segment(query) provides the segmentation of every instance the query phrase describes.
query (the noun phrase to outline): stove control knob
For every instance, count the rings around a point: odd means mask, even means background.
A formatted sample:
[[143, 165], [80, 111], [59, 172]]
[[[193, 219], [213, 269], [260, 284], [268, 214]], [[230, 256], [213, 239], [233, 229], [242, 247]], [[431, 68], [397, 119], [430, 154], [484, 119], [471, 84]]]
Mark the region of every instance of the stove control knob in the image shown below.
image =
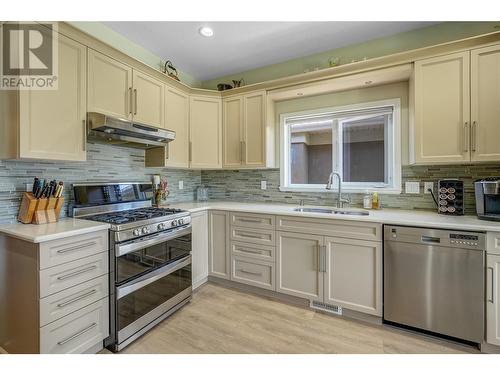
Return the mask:
[[185, 224], [184, 223], [184, 221], [181, 217], [178, 221], [179, 225]]
[[135, 229], [133, 232], [133, 235], [138, 236], [142, 233], [141, 232], [139, 229]]
[[142, 233], [144, 234], [148, 234], [150, 231], [151, 230], [147, 227], [143, 227], [142, 229]]
[[159, 225], [158, 223], [157, 229], [159, 230], [163, 230], [165, 229], [165, 225], [164, 223], [160, 223]]
[[176, 220], [172, 220], [171, 225], [173, 227], [177, 226], [178, 225], [178, 221]]

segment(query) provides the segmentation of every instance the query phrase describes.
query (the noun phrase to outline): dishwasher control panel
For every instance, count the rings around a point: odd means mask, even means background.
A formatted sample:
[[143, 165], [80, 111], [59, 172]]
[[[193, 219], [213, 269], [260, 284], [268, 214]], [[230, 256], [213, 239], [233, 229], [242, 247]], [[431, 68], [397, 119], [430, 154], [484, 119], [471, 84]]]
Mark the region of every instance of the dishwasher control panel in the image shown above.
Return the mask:
[[463, 234], [450, 233], [449, 235], [450, 243], [451, 245], [470, 246], [479, 246], [479, 236], [475, 235]]

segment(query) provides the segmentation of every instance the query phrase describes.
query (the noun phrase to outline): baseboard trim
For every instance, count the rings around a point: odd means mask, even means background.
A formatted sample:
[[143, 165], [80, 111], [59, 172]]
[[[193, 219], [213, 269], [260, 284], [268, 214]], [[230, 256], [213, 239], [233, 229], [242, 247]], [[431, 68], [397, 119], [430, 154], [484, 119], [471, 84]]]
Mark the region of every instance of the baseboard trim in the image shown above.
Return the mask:
[[192, 286], [193, 290], [197, 289], [199, 287], [204, 284], [208, 281], [208, 277], [205, 277], [198, 280], [192, 282]]
[[480, 349], [482, 353], [491, 354], [500, 354], [500, 346], [493, 345], [485, 342], [480, 344]]

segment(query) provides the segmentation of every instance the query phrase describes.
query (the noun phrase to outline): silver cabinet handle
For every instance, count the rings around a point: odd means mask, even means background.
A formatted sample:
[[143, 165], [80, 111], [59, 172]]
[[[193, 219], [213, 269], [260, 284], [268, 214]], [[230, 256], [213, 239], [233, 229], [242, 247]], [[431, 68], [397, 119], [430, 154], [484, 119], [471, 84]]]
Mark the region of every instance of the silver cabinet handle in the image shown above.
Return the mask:
[[169, 146], [168, 144], [165, 146], [166, 150], [166, 160], [170, 159], [169, 158]]
[[97, 267], [98, 266], [94, 265], [89, 267], [70, 273], [62, 276], [57, 277], [57, 280], [63, 281], [64, 280], [74, 277], [83, 273], [89, 272], [97, 268]]
[[262, 254], [262, 251], [246, 249], [247, 248], [241, 248], [237, 249], [239, 248], [235, 249], [238, 250], [242, 252], [250, 253], [255, 254]]
[[134, 115], [138, 114], [137, 113], [137, 89], [134, 89]]
[[93, 323], [87, 327], [71, 336], [63, 340], [58, 342], [58, 345], [64, 345], [69, 342], [73, 340], [87, 332], [97, 326], [97, 323], [93, 322], [95, 323]]
[[67, 306], [85, 298], [92, 295], [96, 293], [98, 291], [95, 289], [92, 290], [79, 296], [73, 298], [67, 301], [57, 304], [57, 307], [61, 308]]
[[488, 297], [488, 302], [493, 303], [494, 303], [494, 271], [493, 267], [487, 267], [488, 275], [490, 270], [491, 270], [491, 281], [490, 283], [491, 291]]
[[133, 104], [132, 100], [133, 98], [132, 89], [133, 91], [132, 87], [129, 87], [128, 92], [128, 98], [129, 114], [131, 115], [133, 112]]
[[243, 156], [242, 159], [242, 163], [245, 163], [246, 165], [246, 142], [244, 141], [243, 140], [242, 145]]
[[242, 141], [240, 141], [240, 162], [243, 163], [244, 157], [243, 155], [244, 151], [243, 144], [245, 143]]
[[243, 269], [241, 269], [237, 270], [243, 273], [259, 276], [262, 276], [262, 273], [260, 272], [256, 272], [250, 271]]
[[317, 270], [318, 272], [322, 272], [322, 260], [321, 249], [321, 245], [317, 244], [316, 243], [315, 248], [317, 252]]
[[193, 161], [192, 160], [192, 143], [190, 140], [189, 145], [189, 162]]
[[477, 144], [477, 125], [476, 121], [473, 121], [471, 131], [471, 143], [472, 151], [475, 152], [476, 152]]
[[327, 258], [327, 249], [326, 245], [323, 245], [322, 247], [323, 263], [323, 272], [326, 272], [327, 270], [327, 266], [326, 262]]
[[94, 241], [81, 245], [79, 245], [63, 249], [57, 251], [58, 254], [63, 254], [69, 252], [75, 251], [89, 247], [98, 244]]
[[319, 263], [318, 271], [321, 272], [326, 272], [326, 246], [317, 244], [317, 247]]
[[86, 151], [86, 138], [87, 134], [86, 127], [86, 121], [84, 118], [82, 121], [83, 128], [83, 132], [82, 147], [83, 151]]
[[253, 219], [239, 218], [240, 219], [236, 219], [242, 222], [255, 223], [262, 223], [262, 220], [257, 219]]
[[262, 235], [255, 235], [251, 234], [239, 233], [240, 236], [243, 237], [249, 238], [262, 239]]
[[468, 152], [469, 150], [470, 138], [470, 134], [469, 123], [466, 121], [464, 125], [464, 152]]

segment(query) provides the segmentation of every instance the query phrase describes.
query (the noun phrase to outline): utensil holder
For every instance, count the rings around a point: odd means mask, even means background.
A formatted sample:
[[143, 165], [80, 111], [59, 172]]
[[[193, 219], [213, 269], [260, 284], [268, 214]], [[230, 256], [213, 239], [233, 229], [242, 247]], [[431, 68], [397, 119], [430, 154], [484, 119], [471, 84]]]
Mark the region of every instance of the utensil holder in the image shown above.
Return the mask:
[[36, 224], [41, 224], [57, 222], [59, 218], [61, 210], [64, 204], [64, 197], [56, 198], [53, 197], [49, 198], [35, 198], [32, 193], [24, 193], [22, 199], [17, 221], [27, 224], [31, 223]]

